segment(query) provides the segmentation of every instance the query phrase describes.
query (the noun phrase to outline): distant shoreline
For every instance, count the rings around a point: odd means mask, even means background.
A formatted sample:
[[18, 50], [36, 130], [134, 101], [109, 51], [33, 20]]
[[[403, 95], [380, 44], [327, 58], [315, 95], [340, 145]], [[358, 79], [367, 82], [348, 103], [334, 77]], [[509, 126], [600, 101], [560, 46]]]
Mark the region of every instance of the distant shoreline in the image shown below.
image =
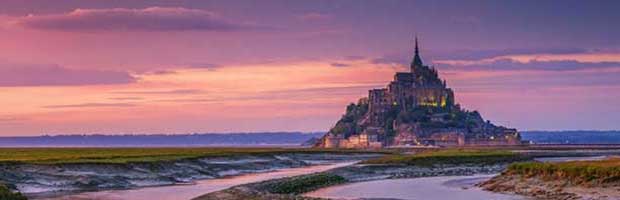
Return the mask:
[[[103, 135], [99, 134], [89, 135], [65, 135], [23, 136], [0, 137], [0, 148], [5, 147], [95, 147], [290, 147], [297, 147], [314, 139], [322, 137], [326, 132], [259, 132], [255, 133], [215, 133], [193, 134], [159, 134], [149, 135], [143, 134]], [[620, 145], [620, 131], [573, 131], [524, 131], [520, 133], [524, 140], [532, 141], [534, 145], [541, 146], [560, 146], [564, 147], [572, 145], [580, 146], [589, 145], [598, 145], [603, 146]]]

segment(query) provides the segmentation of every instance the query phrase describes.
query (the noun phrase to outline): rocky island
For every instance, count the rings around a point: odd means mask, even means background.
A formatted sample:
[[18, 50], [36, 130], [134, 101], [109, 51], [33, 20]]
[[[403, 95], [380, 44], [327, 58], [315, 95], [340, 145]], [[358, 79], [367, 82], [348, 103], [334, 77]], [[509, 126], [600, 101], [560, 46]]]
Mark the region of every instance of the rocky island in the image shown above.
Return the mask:
[[369, 90], [368, 97], [360, 98], [357, 103], [352, 103], [346, 107], [346, 112], [330, 131], [317, 142], [315, 146], [325, 148], [377, 148], [389, 146], [411, 146], [415, 145], [452, 146], [505, 145], [517, 145], [522, 144], [518, 130], [494, 125], [489, 121], [485, 121], [477, 111], [470, 111], [463, 109], [460, 105], [455, 103], [454, 93], [452, 89], [448, 87], [445, 80], [440, 79], [438, 72], [434, 67], [424, 65], [419, 52], [418, 41], [416, 37], [414, 58], [410, 66], [410, 72], [397, 72], [394, 76], [394, 80], [389, 83], [386, 88]]

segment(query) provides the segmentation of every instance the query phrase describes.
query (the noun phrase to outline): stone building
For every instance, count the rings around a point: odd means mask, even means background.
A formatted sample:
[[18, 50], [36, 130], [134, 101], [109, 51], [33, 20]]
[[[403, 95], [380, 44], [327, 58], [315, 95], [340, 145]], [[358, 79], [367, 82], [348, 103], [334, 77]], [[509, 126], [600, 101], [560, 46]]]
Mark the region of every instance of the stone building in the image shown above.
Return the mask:
[[382, 125], [381, 116], [395, 106], [399, 106], [401, 109], [405, 110], [419, 106], [428, 106], [450, 108], [454, 105], [454, 95], [452, 90], [446, 87], [446, 82], [439, 79], [436, 69], [423, 65], [419, 50], [417, 38], [416, 38], [414, 58], [410, 66], [410, 72], [398, 72], [394, 75], [394, 79], [388, 84], [386, 88], [370, 90], [368, 96], [370, 119], [371, 125]]
[[418, 41], [416, 37], [414, 55], [411, 63], [409, 72], [397, 72], [390, 83], [384, 88], [369, 90], [367, 98], [360, 99], [357, 104], [352, 104], [347, 107], [347, 112], [336, 124], [319, 142], [316, 146], [323, 147], [364, 148], [397, 145], [425, 145], [448, 146], [479, 145], [513, 145], [520, 144], [520, 136], [516, 130], [494, 125], [484, 121], [478, 112], [462, 110], [455, 102], [453, 90], [447, 87], [445, 80], [440, 79], [437, 70], [433, 67], [424, 65], [419, 50]]

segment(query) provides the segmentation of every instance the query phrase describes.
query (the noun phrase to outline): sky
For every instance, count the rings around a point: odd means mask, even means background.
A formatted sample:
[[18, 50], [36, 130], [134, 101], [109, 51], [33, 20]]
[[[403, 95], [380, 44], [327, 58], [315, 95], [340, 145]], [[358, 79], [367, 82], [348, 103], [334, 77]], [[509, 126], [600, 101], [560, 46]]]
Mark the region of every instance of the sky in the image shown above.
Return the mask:
[[456, 99], [465, 109], [481, 111], [482, 116], [497, 124], [524, 130], [620, 130], [620, 25], [620, 1], [429, 1], [389, 0], [383, 1], [345, 0], [331, 1], [221, 0], [215, 1], [169, 0], [0, 0], [0, 136], [75, 134], [120, 134], [288, 131], [327, 131], [343, 113], [347, 104], [367, 95], [369, 89], [385, 87], [396, 71], [406, 71], [413, 55], [414, 35], [419, 37], [422, 57], [425, 63], [434, 66], [455, 92]]

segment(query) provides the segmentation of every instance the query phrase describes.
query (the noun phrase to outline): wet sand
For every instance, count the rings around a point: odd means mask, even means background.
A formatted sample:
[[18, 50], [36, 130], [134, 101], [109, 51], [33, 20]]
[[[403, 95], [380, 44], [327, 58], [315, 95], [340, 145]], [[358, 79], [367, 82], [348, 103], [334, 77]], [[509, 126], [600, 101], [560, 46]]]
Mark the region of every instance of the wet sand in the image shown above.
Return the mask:
[[218, 191], [242, 184], [292, 176], [314, 173], [354, 164], [355, 162], [342, 163], [326, 165], [319, 165], [307, 167], [285, 169], [269, 172], [250, 174], [219, 179], [212, 179], [197, 181], [193, 184], [152, 187], [148, 187], [128, 190], [110, 190], [106, 191], [90, 192], [51, 198], [37, 198], [35, 199], [56, 200], [151, 200], [155, 199], [160, 200], [188, 200], [210, 192]]

